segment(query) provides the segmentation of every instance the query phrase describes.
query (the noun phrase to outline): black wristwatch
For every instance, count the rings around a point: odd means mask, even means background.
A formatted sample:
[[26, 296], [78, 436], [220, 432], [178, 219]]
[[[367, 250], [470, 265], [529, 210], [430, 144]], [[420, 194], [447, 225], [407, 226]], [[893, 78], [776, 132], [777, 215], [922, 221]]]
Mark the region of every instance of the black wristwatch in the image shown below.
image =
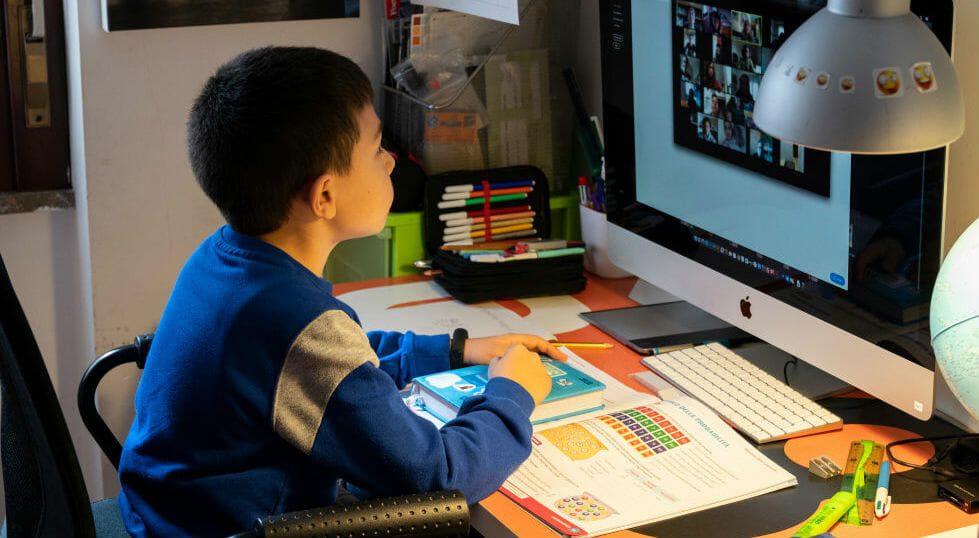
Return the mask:
[[464, 356], [465, 344], [468, 337], [468, 333], [466, 329], [462, 328], [457, 328], [453, 333], [450, 342], [449, 356], [450, 364], [450, 369], [456, 369], [461, 368], [464, 364]]

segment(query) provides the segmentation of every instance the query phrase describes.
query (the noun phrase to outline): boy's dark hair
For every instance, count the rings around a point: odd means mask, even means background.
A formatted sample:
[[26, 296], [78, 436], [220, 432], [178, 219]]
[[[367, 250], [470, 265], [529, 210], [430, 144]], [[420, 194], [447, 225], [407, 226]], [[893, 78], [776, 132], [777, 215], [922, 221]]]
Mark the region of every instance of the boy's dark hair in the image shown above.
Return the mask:
[[198, 183], [235, 230], [250, 235], [259, 235], [276, 230], [285, 222], [293, 199], [309, 181], [327, 172], [346, 173], [350, 170], [352, 150], [360, 135], [356, 115], [374, 98], [370, 81], [357, 65], [345, 57], [326, 50], [308, 47], [267, 47], [244, 52], [219, 68], [207, 82], [193, 105], [188, 122], [188, 146], [191, 164]]

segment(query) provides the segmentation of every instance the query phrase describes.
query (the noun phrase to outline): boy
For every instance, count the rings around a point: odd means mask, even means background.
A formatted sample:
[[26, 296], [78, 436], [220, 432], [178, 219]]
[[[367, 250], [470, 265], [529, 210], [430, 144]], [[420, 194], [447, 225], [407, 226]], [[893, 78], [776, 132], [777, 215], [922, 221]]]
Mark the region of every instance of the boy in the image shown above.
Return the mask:
[[[394, 162], [380, 145], [380, 123], [372, 108], [372, 90], [368, 79], [352, 61], [331, 52], [310, 48], [272, 47], [245, 52], [220, 68], [207, 83], [193, 106], [188, 124], [188, 146], [195, 177], [228, 222], [198, 247], [182, 270], [160, 322], [136, 396], [136, 416], [122, 453], [120, 506], [129, 532], [135, 536], [226, 536], [250, 528], [256, 517], [335, 503], [339, 478], [378, 496], [442, 489], [461, 489], [470, 503], [491, 494], [530, 453], [530, 412], [550, 391], [550, 380], [534, 350], [562, 360], [566, 357], [541, 338], [524, 335], [450, 341], [448, 337], [376, 332], [365, 335], [353, 310], [332, 296], [331, 284], [319, 278], [331, 249], [342, 240], [379, 233], [394, 195], [389, 176]], [[415, 376], [465, 363], [489, 363], [491, 381], [483, 395], [467, 399], [458, 417], [440, 430], [408, 411], [397, 390]]]

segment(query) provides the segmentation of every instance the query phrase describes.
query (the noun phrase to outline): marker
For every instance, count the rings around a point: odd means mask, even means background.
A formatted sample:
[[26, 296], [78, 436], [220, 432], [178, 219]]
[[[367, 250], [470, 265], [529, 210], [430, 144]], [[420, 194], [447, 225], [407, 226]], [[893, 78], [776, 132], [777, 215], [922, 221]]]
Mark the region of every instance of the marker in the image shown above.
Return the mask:
[[505, 250], [510, 248], [517, 243], [526, 241], [522, 239], [514, 239], [505, 241], [496, 241], [482, 242], [475, 246], [471, 241], [467, 242], [457, 242], [442, 245], [440, 249], [444, 251], [462, 251], [485, 250]]
[[474, 198], [485, 198], [487, 195], [492, 196], [508, 194], [525, 193], [529, 193], [534, 190], [530, 187], [516, 187], [512, 188], [491, 189], [487, 194], [485, 191], [459, 192], [444, 193], [442, 196], [442, 200], [456, 200]]
[[[498, 240], [520, 238], [537, 236], [538, 233], [536, 229], [504, 233], [498, 235], [494, 234], [491, 241], [487, 241], [485, 238], [477, 237], [478, 238], [464, 239], [448, 242], [439, 247], [443, 250], [464, 250], [468, 247], [471, 251], [473, 245], [477, 245], [481, 248], [488, 248], [485, 244], [494, 244]], [[511, 244], [505, 248], [513, 245]]]
[[472, 261], [483, 262], [505, 262], [528, 259], [548, 258], [580, 254], [584, 254], [584, 248], [578, 247], [571, 247], [573, 248], [556, 249], [544, 251], [526, 252], [496, 254], [490, 253], [474, 256], [470, 258]]
[[[459, 233], [485, 229], [487, 225], [483, 222], [477, 222], [455, 226], [446, 226], [443, 230], [443, 235], [453, 235]], [[491, 221], [491, 229], [496, 230], [497, 228], [521, 224], [533, 223], [533, 217], [525, 217], [505, 220]]]
[[889, 513], [891, 502], [891, 497], [888, 493], [889, 483], [890, 465], [889, 461], [883, 461], [879, 472], [878, 485], [875, 498], [875, 506], [874, 510], [877, 518], [882, 518]]
[[848, 491], [840, 491], [835, 494], [791, 536], [794, 538], [808, 538], [816, 536], [825, 532], [831, 528], [856, 502], [856, 496], [852, 493]]
[[[490, 189], [521, 187], [533, 187], [536, 183], [532, 180], [525, 180], [521, 181], [501, 182], [490, 183]], [[444, 191], [445, 193], [460, 192], [483, 191], [483, 185], [481, 184], [454, 185], [446, 186]]]
[[[438, 202], [437, 207], [440, 209], [463, 207], [469, 205], [484, 204], [486, 199], [480, 198], [469, 198], [471, 199], [442, 201]], [[519, 194], [507, 194], [496, 196], [491, 196], [488, 201], [492, 203], [523, 199], [527, 199], [527, 193], [521, 193]]]
[[[471, 238], [477, 238], [486, 236], [486, 230], [474, 230], [476, 231], [462, 232], [443, 235], [443, 241], [446, 242]], [[532, 221], [527, 223], [491, 228], [490, 231], [493, 236], [506, 233], [532, 229]]]
[[533, 211], [523, 211], [521, 212], [505, 213], [492, 215], [486, 218], [480, 217], [470, 217], [451, 220], [447, 220], [444, 225], [447, 227], [455, 227], [470, 224], [482, 223], [486, 220], [493, 222], [501, 220], [505, 220], [532, 217], [537, 213]]
[[576, 348], [591, 349], [610, 349], [616, 347], [611, 343], [596, 343], [574, 342], [550, 342], [550, 344], [556, 347]]
[[[444, 221], [454, 220], [468, 217], [475, 218], [482, 218], [484, 215], [484, 211], [480, 208], [479, 210], [463, 211], [439, 214], [439, 220]], [[531, 211], [532, 207], [528, 205], [520, 206], [492, 209], [487, 213], [492, 216], [501, 214], [521, 212]]]
[[480, 256], [490, 255], [503, 256], [508, 252], [504, 250], [463, 250], [461, 251], [456, 251], [461, 257], [468, 259], [474, 256]]

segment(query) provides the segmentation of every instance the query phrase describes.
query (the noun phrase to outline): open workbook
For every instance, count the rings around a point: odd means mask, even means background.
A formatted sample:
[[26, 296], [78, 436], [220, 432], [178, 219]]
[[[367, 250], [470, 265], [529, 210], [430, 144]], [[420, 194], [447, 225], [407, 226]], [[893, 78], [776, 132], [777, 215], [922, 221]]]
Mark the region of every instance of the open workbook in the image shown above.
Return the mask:
[[634, 391], [577, 357], [571, 357], [569, 363], [606, 384], [605, 409], [535, 426], [530, 457], [500, 488], [501, 492], [561, 534], [569, 536], [592, 536], [662, 520], [748, 498], [795, 485], [795, 477], [765, 456], [705, 406], [685, 395], [672, 400], [661, 400], [651, 394]]

